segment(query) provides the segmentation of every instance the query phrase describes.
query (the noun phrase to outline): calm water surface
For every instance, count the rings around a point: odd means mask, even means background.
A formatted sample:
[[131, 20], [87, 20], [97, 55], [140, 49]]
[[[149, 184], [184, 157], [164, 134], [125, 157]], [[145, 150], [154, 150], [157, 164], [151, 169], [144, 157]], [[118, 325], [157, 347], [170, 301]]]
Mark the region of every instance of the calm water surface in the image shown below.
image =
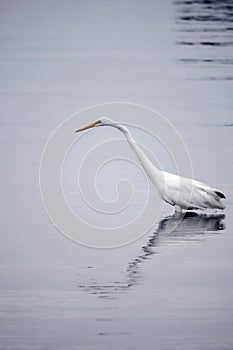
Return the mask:
[[[1, 223], [1, 252], [0, 349], [173, 349], [229, 350], [233, 348], [233, 220], [232, 215], [233, 197], [232, 184], [233, 166], [232, 162], [233, 52], [232, 26], [233, 7], [231, 1], [100, 1], [47, 1], [35, 2], [23, 1], [0, 2], [1, 74], [0, 90], [1, 106], [1, 141], [0, 160], [2, 168]], [[171, 121], [182, 135], [190, 152], [196, 177], [223, 190], [227, 197], [225, 215], [200, 216], [190, 215], [170, 234], [166, 231], [177, 223], [168, 207], [157, 227], [135, 243], [119, 249], [107, 250], [90, 249], [75, 244], [59, 234], [51, 224], [42, 206], [38, 184], [38, 169], [42, 149], [50, 134], [58, 124], [77, 110], [96, 103], [121, 100], [145, 105], [155, 109]]]

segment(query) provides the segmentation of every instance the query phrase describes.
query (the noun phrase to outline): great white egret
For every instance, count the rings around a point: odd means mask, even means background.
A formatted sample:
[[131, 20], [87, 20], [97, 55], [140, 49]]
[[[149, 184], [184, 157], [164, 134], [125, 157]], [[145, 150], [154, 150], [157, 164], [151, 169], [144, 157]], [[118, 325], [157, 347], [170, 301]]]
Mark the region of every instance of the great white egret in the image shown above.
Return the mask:
[[201, 182], [164, 171], [159, 170], [151, 161], [136, 142], [129, 131], [125, 126], [114, 121], [108, 118], [101, 118], [88, 125], [76, 130], [77, 133], [94, 127], [107, 126], [115, 127], [124, 134], [129, 144], [132, 148], [146, 173], [157, 189], [160, 196], [164, 201], [174, 206], [176, 211], [211, 208], [216, 209], [224, 209], [225, 207], [221, 201], [225, 196], [222, 192], [215, 188], [210, 187]]

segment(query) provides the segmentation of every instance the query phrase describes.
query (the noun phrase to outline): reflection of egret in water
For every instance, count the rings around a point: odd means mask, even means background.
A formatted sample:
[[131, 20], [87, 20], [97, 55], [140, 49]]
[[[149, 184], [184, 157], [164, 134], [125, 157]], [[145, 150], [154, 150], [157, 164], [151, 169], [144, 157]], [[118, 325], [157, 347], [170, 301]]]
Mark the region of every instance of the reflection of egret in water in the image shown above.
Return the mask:
[[136, 259], [132, 261], [129, 265], [129, 271], [133, 266], [138, 265], [138, 262], [147, 259], [149, 256], [159, 252], [159, 248], [163, 247], [170, 246], [174, 248], [188, 243], [194, 243], [198, 242], [202, 240], [205, 234], [213, 234], [217, 233], [225, 228], [224, 220], [225, 216], [224, 214], [212, 215], [199, 215], [193, 212], [187, 212], [182, 221], [181, 222], [179, 217], [175, 215], [167, 217], [161, 220], [159, 224], [158, 228], [149, 239], [146, 245], [142, 247], [143, 253]]
[[89, 282], [79, 285], [79, 288], [91, 294], [97, 295], [99, 298], [108, 299], [117, 299], [118, 295], [138, 284], [143, 280], [143, 275], [141, 269], [141, 265], [154, 254], [159, 253], [161, 249], [170, 247], [174, 249], [185, 244], [196, 243], [203, 240], [205, 235], [217, 234], [226, 227], [224, 221], [225, 215], [223, 214], [204, 215], [206, 214], [199, 215], [193, 212], [188, 212], [180, 222], [180, 217], [176, 215], [166, 217], [160, 221], [158, 228], [150, 237], [146, 245], [142, 246], [142, 252], [134, 259], [128, 263], [128, 266], [125, 271], [125, 278], [122, 280], [118, 280], [104, 284], [99, 282], [97, 278], [89, 280]]

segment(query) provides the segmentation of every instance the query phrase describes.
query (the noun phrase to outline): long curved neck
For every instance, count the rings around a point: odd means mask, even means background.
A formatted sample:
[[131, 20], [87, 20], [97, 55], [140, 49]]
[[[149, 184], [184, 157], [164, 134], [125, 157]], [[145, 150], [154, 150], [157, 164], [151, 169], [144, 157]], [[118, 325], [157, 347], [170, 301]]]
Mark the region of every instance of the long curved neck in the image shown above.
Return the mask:
[[159, 181], [162, 175], [161, 171], [155, 166], [141, 148], [136, 142], [127, 128], [121, 124], [118, 124], [118, 123], [113, 126], [115, 127], [121, 131], [125, 136], [128, 142], [139, 160], [143, 168], [147, 174], [148, 176], [155, 185], [158, 186], [160, 181]]

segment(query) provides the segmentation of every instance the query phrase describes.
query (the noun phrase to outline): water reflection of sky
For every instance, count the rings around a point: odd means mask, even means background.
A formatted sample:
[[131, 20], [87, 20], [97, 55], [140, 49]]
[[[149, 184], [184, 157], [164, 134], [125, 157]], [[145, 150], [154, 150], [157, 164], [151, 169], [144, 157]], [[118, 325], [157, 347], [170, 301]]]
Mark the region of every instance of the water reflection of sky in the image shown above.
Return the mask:
[[232, 52], [233, 42], [232, 34], [233, 28], [232, 20], [233, 18], [233, 5], [232, 1], [205, 0], [191, 0], [189, 1], [175, 1], [176, 13], [176, 19], [175, 30], [177, 33], [177, 38], [176, 42], [180, 49], [180, 55], [178, 61], [189, 66], [188, 79], [198, 74], [197, 79], [204, 79], [213, 80], [217, 79], [224, 80], [233, 80], [232, 72], [233, 58]]
[[[123, 1], [28, 1], [4, 1], [0, 2], [1, 73], [0, 94], [2, 111], [0, 157], [2, 168], [2, 231], [0, 248], [1, 260], [1, 349], [102, 349], [190, 349], [232, 349], [232, 265], [232, 169], [232, 64], [232, 1]], [[197, 217], [184, 220], [179, 230], [167, 235], [165, 228], [172, 220], [163, 219], [159, 228], [141, 241], [118, 250], [100, 251], [77, 246], [60, 235], [51, 224], [42, 207], [38, 183], [38, 166], [43, 147], [54, 128], [68, 116], [83, 108], [98, 103], [118, 100], [133, 102], [151, 107], [160, 112], [175, 125], [187, 144], [192, 160], [196, 178], [217, 186], [226, 193], [226, 230], [221, 230], [223, 220], [198, 221]], [[97, 144], [102, 134], [92, 141]], [[88, 152], [84, 146], [81, 153]]]

